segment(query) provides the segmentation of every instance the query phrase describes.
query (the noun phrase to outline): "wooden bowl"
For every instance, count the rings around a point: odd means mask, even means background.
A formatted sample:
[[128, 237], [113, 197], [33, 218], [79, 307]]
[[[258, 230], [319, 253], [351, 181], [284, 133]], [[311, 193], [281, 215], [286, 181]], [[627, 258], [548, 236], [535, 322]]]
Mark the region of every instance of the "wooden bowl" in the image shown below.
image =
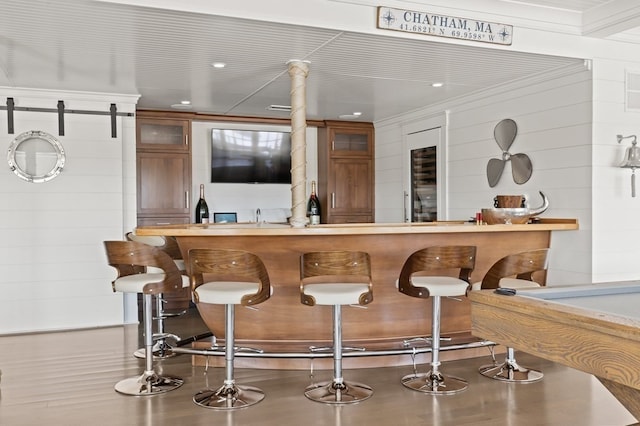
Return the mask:
[[490, 225], [497, 224], [527, 224], [529, 219], [536, 214], [531, 214], [530, 210], [526, 208], [490, 208], [486, 209], [482, 209], [482, 218], [484, 222]]

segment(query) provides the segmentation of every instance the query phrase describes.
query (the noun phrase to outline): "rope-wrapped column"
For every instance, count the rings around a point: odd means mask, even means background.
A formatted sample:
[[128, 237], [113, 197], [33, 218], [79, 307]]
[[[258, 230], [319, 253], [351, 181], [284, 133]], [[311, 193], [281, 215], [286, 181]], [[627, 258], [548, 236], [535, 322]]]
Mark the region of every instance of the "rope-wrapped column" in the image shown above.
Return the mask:
[[291, 126], [292, 130], [291, 135], [292, 142], [291, 159], [291, 177], [292, 183], [291, 187], [292, 197], [292, 216], [290, 220], [291, 227], [303, 227], [307, 224], [306, 209], [306, 89], [306, 79], [309, 69], [309, 61], [291, 60], [288, 63], [288, 71], [291, 78], [291, 90], [290, 94], [291, 100]]

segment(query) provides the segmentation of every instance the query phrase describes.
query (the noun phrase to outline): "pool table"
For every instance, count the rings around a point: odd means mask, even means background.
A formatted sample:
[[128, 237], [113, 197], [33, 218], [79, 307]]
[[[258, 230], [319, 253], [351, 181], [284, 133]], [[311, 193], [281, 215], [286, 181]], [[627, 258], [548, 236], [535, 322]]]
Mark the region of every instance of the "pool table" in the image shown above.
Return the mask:
[[516, 295], [502, 295], [490, 290], [474, 291], [469, 294], [471, 305], [471, 330], [474, 335], [595, 375], [605, 386], [629, 411], [636, 419], [640, 421], [640, 281], [617, 282], [516, 290]]

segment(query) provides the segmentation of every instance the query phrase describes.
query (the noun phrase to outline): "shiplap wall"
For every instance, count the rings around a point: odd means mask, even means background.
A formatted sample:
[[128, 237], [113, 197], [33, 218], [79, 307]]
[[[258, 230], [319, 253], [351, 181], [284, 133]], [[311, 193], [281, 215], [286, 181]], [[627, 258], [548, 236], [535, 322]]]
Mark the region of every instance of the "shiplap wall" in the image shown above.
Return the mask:
[[[30, 331], [67, 329], [122, 324], [126, 316], [136, 322], [137, 316], [131, 317], [132, 308], [130, 304], [125, 308], [122, 295], [111, 291], [111, 281], [115, 276], [115, 270], [107, 265], [102, 242], [108, 239], [122, 239], [124, 230], [135, 226], [135, 117], [117, 117], [117, 138], [111, 138], [110, 116], [65, 114], [65, 136], [58, 136], [58, 118], [56, 113], [16, 111], [14, 115], [15, 134], [7, 134], [7, 113], [0, 114], [0, 140], [6, 149], [18, 134], [31, 130], [45, 131], [58, 139], [65, 149], [66, 163], [63, 172], [52, 181], [36, 184], [21, 180], [5, 166], [0, 174], [0, 227], [3, 236], [0, 240], [0, 334]], [[17, 107], [56, 108], [57, 100], [63, 100], [67, 109], [102, 111], [108, 112], [111, 103], [116, 103], [119, 112], [135, 112], [136, 96], [77, 93], [0, 88], [1, 98], [13, 97]]]
[[[592, 115], [591, 72], [581, 69], [516, 84], [507, 85], [490, 92], [420, 111], [399, 119], [376, 123], [376, 180], [380, 183], [382, 175], [387, 180], [385, 186], [377, 185], [376, 198], [377, 219], [381, 221], [402, 221], [402, 205], [402, 154], [398, 148], [404, 144], [404, 132], [410, 126], [414, 128], [423, 120], [425, 129], [437, 114], [447, 111], [446, 137], [448, 145], [447, 183], [448, 207], [446, 217], [451, 220], [467, 220], [482, 208], [492, 206], [494, 196], [500, 194], [524, 194], [532, 207], [542, 203], [538, 191], [542, 190], [550, 199], [550, 207], [543, 216], [579, 218], [581, 230], [554, 233], [552, 237], [552, 252], [548, 283], [584, 282], [591, 279], [591, 200], [592, 178], [591, 155], [591, 119]], [[518, 134], [510, 149], [510, 153], [527, 153], [533, 162], [533, 174], [530, 180], [522, 185], [515, 184], [511, 175], [511, 165], [507, 164], [500, 181], [495, 188], [489, 187], [486, 176], [486, 166], [489, 158], [501, 158], [501, 151], [493, 137], [493, 129], [498, 122], [506, 118], [514, 119], [518, 126]], [[392, 209], [388, 200], [394, 200]]]
[[403, 171], [403, 140], [404, 136], [402, 120], [395, 120], [375, 125], [375, 199], [375, 221], [383, 223], [398, 223], [404, 221], [404, 214]]
[[594, 282], [640, 279], [640, 244], [640, 190], [635, 198], [631, 198], [631, 170], [617, 167], [623, 160], [626, 148], [631, 146], [630, 138], [618, 144], [616, 138], [616, 134], [640, 136], [640, 111], [625, 108], [625, 76], [628, 70], [640, 74], [640, 63], [637, 55], [630, 55], [636, 62], [605, 59], [597, 59], [593, 65], [594, 84], [593, 157], [592, 204], [593, 230], [592, 273]]

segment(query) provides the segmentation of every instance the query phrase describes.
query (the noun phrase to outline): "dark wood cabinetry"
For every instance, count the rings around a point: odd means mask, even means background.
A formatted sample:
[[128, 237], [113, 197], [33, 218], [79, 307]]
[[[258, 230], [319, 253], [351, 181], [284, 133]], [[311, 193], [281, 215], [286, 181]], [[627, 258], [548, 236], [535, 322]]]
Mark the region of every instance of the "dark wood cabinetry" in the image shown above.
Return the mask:
[[137, 119], [137, 165], [137, 221], [139, 226], [190, 223], [191, 160], [190, 131], [190, 121], [186, 119], [147, 117], [139, 113]]
[[187, 223], [189, 222], [170, 220], [171, 217], [185, 216], [188, 218], [190, 213], [189, 204], [189, 191], [191, 179], [190, 166], [190, 158], [188, 154], [178, 154], [159, 152], [137, 152], [138, 213], [139, 217], [158, 216], [160, 221], [166, 219], [172, 223]]
[[318, 190], [322, 208], [321, 223], [341, 223], [374, 222], [374, 129], [372, 123], [358, 123], [331, 121], [325, 121], [325, 127], [318, 128]]

